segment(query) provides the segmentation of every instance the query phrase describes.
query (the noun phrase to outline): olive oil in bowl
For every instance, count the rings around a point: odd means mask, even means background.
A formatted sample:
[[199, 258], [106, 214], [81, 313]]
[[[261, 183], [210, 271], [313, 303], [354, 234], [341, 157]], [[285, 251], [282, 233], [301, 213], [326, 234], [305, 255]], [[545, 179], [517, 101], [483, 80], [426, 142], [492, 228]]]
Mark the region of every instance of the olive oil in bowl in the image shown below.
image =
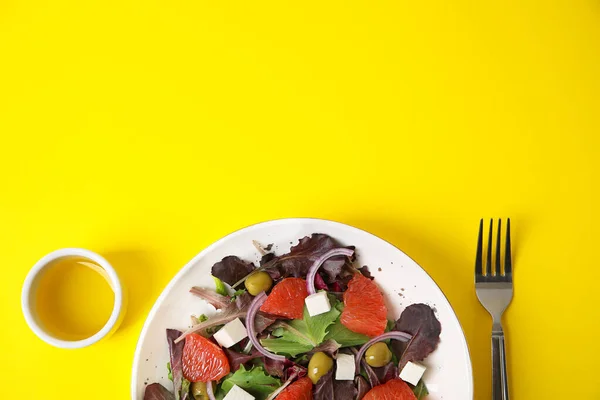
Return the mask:
[[115, 296], [106, 272], [99, 264], [87, 258], [75, 256], [66, 256], [50, 262], [40, 273], [36, 279], [34, 294], [32, 300], [35, 316], [40, 327], [57, 339], [67, 341], [77, 341], [89, 338], [101, 330], [108, 321], [112, 313], [115, 300]]

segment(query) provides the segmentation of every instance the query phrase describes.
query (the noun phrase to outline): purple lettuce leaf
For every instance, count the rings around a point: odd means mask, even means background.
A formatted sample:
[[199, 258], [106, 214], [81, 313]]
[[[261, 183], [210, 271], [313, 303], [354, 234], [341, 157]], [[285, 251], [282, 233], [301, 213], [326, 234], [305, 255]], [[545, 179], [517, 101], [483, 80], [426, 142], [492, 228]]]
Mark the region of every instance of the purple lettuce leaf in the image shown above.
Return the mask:
[[393, 362], [389, 362], [386, 366], [377, 368], [373, 368], [374, 373], [376, 374], [381, 384], [384, 384], [390, 380], [398, 377], [399, 373], [397, 366]]
[[333, 368], [328, 373], [322, 376], [317, 382], [313, 390], [313, 400], [332, 400], [335, 398], [335, 394], [333, 384]]
[[214, 264], [211, 270], [211, 274], [227, 284], [232, 285], [252, 272], [255, 268], [254, 264], [242, 260], [236, 256], [227, 256], [220, 261]]
[[339, 400], [348, 399], [354, 399], [357, 394], [357, 390], [353, 380], [344, 380], [342, 381], [338, 380], [334, 380], [333, 387], [334, 385], [335, 399], [341, 399]]
[[269, 253], [264, 254], [261, 258], [260, 262], [259, 263], [260, 266], [263, 266], [271, 261], [276, 257], [274, 253], [269, 252]]
[[267, 314], [260, 312], [256, 314], [255, 319], [255, 328], [257, 333], [261, 333], [276, 321], [276, 318]]
[[183, 373], [182, 360], [184, 342], [180, 342], [176, 344], [173, 342], [181, 335], [180, 331], [173, 329], [167, 329], [166, 331], [170, 357], [170, 363], [173, 380], [173, 388], [175, 395], [175, 399], [178, 400], [185, 394], [180, 394], [182, 390]]
[[360, 376], [356, 377], [354, 382], [357, 389], [357, 393], [356, 400], [361, 400], [371, 388], [371, 387], [364, 377]]
[[276, 257], [274, 253], [268, 253], [263, 255], [260, 261], [259, 265], [261, 270], [264, 269], [271, 277], [275, 281], [281, 279], [281, 273], [277, 268], [273, 268], [275, 264], [275, 261]]
[[368, 266], [365, 265], [357, 270], [360, 271], [362, 275], [369, 279], [374, 280], [374, 278], [371, 274]]
[[[362, 368], [365, 372], [367, 376], [370, 386], [373, 387], [378, 386], [380, 383], [378, 376], [375, 373], [372, 367], [365, 361], [364, 357], [362, 357], [360, 362]], [[350, 348], [351, 352], [356, 356], [358, 355], [358, 350], [355, 349], [357, 348]]]
[[[209, 318], [205, 321], [194, 325], [183, 333], [177, 341], [182, 341], [184, 337], [192, 333], [198, 333], [207, 337], [212, 336], [207, 330], [219, 325], [223, 325], [237, 318], [245, 319], [247, 314], [248, 309], [252, 301], [252, 297], [247, 293], [244, 293], [236, 297], [235, 301], [231, 302], [217, 313]], [[259, 312], [255, 319], [255, 328], [258, 333], [262, 332], [269, 326], [275, 322], [276, 318], [271, 317], [266, 314]], [[200, 296], [197, 292], [196, 294]]]
[[400, 371], [410, 361], [421, 361], [436, 349], [440, 339], [441, 325], [436, 317], [432, 308], [428, 305], [419, 303], [408, 306], [402, 313], [400, 317], [396, 322], [394, 330], [408, 333], [414, 336], [408, 343], [397, 341], [392, 341], [392, 349], [400, 361], [398, 367]]
[[307, 369], [301, 365], [294, 362], [288, 359], [284, 361], [279, 361], [264, 357], [262, 357], [263, 365], [266, 372], [270, 375], [282, 378], [286, 380], [290, 379], [290, 377], [296, 377], [300, 378], [306, 376], [307, 372]]
[[295, 377], [299, 378], [303, 377], [307, 375], [307, 369], [301, 365], [294, 362], [288, 359], [284, 361], [279, 361], [264, 357], [262, 357], [263, 366], [266, 372], [270, 375], [285, 379], [286, 380], [290, 379], [290, 377]]
[[283, 378], [285, 373], [286, 363], [289, 360], [283, 361], [279, 361], [271, 359], [272, 358], [262, 357], [263, 365], [265, 370], [269, 375], [278, 377]]
[[234, 302], [236, 307], [239, 309], [247, 309], [253, 301], [253, 297], [249, 294], [245, 292], [236, 297]]
[[[231, 301], [231, 297], [227, 296], [223, 296], [210, 289], [194, 287], [189, 291], [193, 294], [205, 300], [217, 308], [222, 310], [221, 314], [216, 314], [214, 317], [218, 318], [227, 315], [237, 314], [240, 312], [244, 314], [243, 316], [238, 316], [241, 318], [245, 317], [245, 312], [249, 307], [252, 301], [252, 297], [248, 293], [244, 293], [236, 297], [234, 302]], [[275, 322], [275, 318], [263, 313], [258, 313], [255, 320], [255, 324], [258, 334]]]
[[286, 379], [295, 378], [301, 378], [307, 375], [307, 368], [304, 367], [298, 364], [288, 360], [286, 363], [286, 367], [284, 375]]
[[341, 348], [341, 345], [333, 339], [328, 339], [319, 345], [308, 352], [309, 355], [319, 352], [323, 352], [330, 356], [330, 357], [335, 358], [339, 349]]
[[[257, 334], [260, 334], [278, 319], [265, 313], [259, 311], [255, 317], [254, 324]], [[242, 310], [246, 313], [252, 302], [253, 298], [249, 293], [244, 293], [236, 297], [235, 301], [235, 305], [238, 310]]]
[[254, 348], [253, 347], [249, 354], [241, 353], [231, 350], [232, 349], [223, 348], [224, 351], [229, 361], [231, 371], [234, 372], [238, 370], [241, 365], [246, 363], [254, 359], [263, 357], [261, 356], [263, 355]]
[[370, 366], [363, 360], [365, 359], [361, 360], [361, 366], [365, 372], [367, 376], [369, 384], [373, 387], [377, 386], [381, 383], [379, 379], [373, 370], [371, 366]]
[[344, 381], [335, 380], [333, 377], [333, 367], [329, 372], [320, 378], [314, 388], [313, 393], [313, 400], [341, 400], [354, 399], [357, 393], [357, 390], [352, 380]]
[[149, 385], [145, 388], [144, 400], [175, 400], [175, 396], [170, 392], [163, 386], [158, 383], [154, 383]]
[[190, 293], [203, 299], [213, 306], [217, 309], [221, 309], [225, 308], [229, 306], [231, 302], [230, 296], [224, 296], [215, 292], [214, 290], [205, 288], [197, 287], [193, 287], [190, 289]]
[[[291, 247], [290, 252], [281, 256], [272, 258], [268, 261], [262, 264], [262, 268], [268, 272], [273, 276], [273, 270], [277, 271], [276, 275], [280, 277], [298, 277], [305, 278], [310, 267], [316, 259], [331, 249], [341, 247], [339, 243], [328, 235], [315, 233], [308, 237], [301, 238], [296, 246]], [[340, 256], [338, 257], [333, 257], [324, 262], [320, 269], [323, 279], [329, 284], [341, 279], [350, 279], [354, 271], [351, 262], [347, 257]]]

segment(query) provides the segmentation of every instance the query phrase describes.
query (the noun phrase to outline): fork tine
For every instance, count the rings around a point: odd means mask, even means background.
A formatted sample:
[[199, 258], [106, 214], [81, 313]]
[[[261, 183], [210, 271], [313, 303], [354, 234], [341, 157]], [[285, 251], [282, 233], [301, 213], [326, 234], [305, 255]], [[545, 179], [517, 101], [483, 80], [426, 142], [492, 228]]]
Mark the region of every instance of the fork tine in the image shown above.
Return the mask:
[[490, 222], [487, 251], [486, 264], [486, 275], [492, 275], [492, 274], [494, 270], [492, 264], [492, 245], [493, 223], [493, 219], [491, 219]]
[[510, 218], [508, 218], [507, 221], [507, 231], [506, 235], [505, 254], [505, 275], [510, 275], [512, 272], [512, 267], [511, 248], [510, 227]]
[[498, 227], [497, 238], [495, 263], [496, 265], [495, 271], [495, 275], [501, 275], [501, 223], [501, 219], [499, 219], [498, 223]]
[[483, 233], [483, 219], [481, 219], [480, 222], [478, 239], [477, 246], [476, 258], [475, 273], [476, 277], [481, 276], [483, 276], [482, 263], [482, 243], [483, 237], [482, 239]]

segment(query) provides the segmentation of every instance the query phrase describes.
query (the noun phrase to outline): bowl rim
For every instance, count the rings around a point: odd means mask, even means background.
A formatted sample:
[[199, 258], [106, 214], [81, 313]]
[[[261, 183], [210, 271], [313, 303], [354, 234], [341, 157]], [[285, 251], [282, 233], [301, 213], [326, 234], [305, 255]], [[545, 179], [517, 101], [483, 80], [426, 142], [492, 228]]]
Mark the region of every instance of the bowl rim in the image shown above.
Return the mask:
[[[21, 305], [24, 316], [28, 326], [40, 339], [49, 344], [58, 348], [73, 349], [87, 347], [99, 341], [108, 335], [113, 329], [118, 322], [123, 306], [123, 291], [121, 281], [117, 273], [110, 263], [103, 257], [92, 251], [81, 248], [62, 248], [54, 251], [46, 255], [36, 262], [27, 275], [23, 285], [21, 297]], [[50, 263], [61, 258], [73, 256], [87, 258], [101, 266], [107, 274], [111, 288], [114, 293], [114, 300], [113, 309], [109, 318], [105, 325], [97, 332], [93, 335], [84, 339], [73, 341], [59, 339], [49, 334], [38, 322], [35, 316], [31, 302], [35, 281], [43, 270], [50, 265]]]

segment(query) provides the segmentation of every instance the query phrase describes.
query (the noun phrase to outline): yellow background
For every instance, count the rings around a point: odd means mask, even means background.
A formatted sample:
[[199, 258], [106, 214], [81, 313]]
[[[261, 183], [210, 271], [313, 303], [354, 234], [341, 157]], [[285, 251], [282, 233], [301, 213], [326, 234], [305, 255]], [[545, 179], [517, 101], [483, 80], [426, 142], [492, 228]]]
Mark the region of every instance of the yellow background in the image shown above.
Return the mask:
[[[201, 249], [235, 229], [264, 220], [294, 216], [322, 217], [352, 224], [388, 239], [411, 255], [436, 279], [457, 311], [468, 338], [473, 358], [477, 400], [490, 398], [490, 320], [473, 295], [473, 263], [479, 217], [513, 217], [516, 296], [505, 317], [512, 399], [599, 399], [598, 373], [599, 339], [598, 190], [600, 115], [600, 4], [597, 0], [415, 1], [358, 1], [52, 0], [2, 0], [0, 4], [0, 310], [0, 377], [2, 398], [67, 399], [127, 399], [134, 347], [147, 311], [174, 273]], [[78, 351], [58, 350], [44, 344], [29, 331], [20, 312], [20, 288], [27, 271], [44, 253], [66, 246], [80, 246], [104, 254], [121, 273], [130, 294], [130, 309], [122, 327], [109, 341]]]

